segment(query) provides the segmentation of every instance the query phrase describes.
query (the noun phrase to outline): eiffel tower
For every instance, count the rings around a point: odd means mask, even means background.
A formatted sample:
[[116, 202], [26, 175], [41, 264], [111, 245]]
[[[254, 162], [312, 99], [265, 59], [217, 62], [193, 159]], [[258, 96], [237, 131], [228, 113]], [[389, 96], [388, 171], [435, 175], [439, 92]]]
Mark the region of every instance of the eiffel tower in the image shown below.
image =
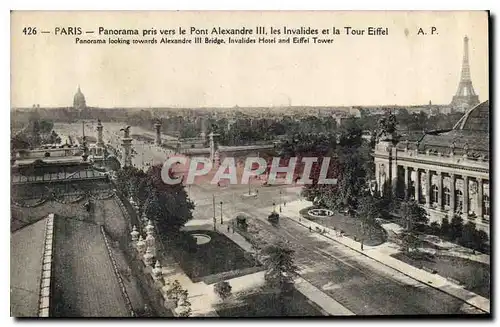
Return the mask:
[[479, 99], [474, 90], [472, 85], [469, 62], [468, 43], [469, 39], [466, 35], [464, 38], [464, 52], [462, 65], [461, 76], [457, 91], [455, 95], [452, 99], [451, 105], [453, 109], [460, 111], [465, 111], [479, 104]]

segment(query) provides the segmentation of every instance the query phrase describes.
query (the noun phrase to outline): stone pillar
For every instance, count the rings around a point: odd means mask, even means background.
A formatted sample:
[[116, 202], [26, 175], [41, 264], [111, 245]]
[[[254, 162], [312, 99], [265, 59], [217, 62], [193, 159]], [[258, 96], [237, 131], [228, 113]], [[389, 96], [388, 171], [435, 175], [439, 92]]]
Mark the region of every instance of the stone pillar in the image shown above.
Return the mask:
[[154, 126], [156, 131], [156, 145], [160, 145], [162, 144], [161, 137], [161, 125], [158, 121]]
[[375, 165], [375, 178], [378, 191], [381, 196], [382, 194], [382, 190], [380, 176], [380, 166], [378, 162], [376, 162]]
[[147, 220], [147, 222], [145, 228], [146, 233], [149, 234], [154, 232], [154, 227], [151, 221], [152, 220]]
[[439, 210], [443, 210], [443, 176], [442, 172], [437, 172], [438, 182], [438, 208]]
[[149, 250], [150, 250], [153, 257], [156, 257], [156, 250], [155, 243], [155, 239], [152, 233], [151, 232], [147, 234], [146, 241], [146, 245]]
[[415, 168], [415, 201], [418, 203], [420, 203], [420, 178], [419, 169], [417, 168]]
[[104, 148], [103, 135], [103, 127], [100, 120], [98, 120], [97, 129], [97, 146], [102, 148], [103, 146]]
[[132, 166], [131, 149], [131, 145], [132, 139], [128, 138], [124, 138], [122, 139], [123, 153], [123, 165], [124, 167], [128, 167]]
[[463, 210], [464, 218], [468, 218], [469, 212], [469, 177], [467, 176], [463, 176]]
[[425, 193], [426, 207], [429, 208], [430, 208], [431, 204], [431, 199], [430, 195], [431, 189], [431, 173], [429, 169], [426, 169], [425, 176], [426, 186], [425, 184], [426, 195]]
[[139, 233], [137, 230], [137, 228], [134, 224], [132, 232], [130, 233], [131, 235], [132, 241], [136, 242], [138, 241]]
[[151, 249], [148, 247], [145, 254], [144, 253], [143, 259], [144, 257], [144, 262], [146, 266], [151, 266], [153, 261], [153, 255]]
[[163, 285], [164, 285], [164, 281], [163, 277], [162, 268], [160, 262], [157, 260], [153, 270], [152, 271], [152, 276], [155, 281], [160, 283]]
[[142, 235], [140, 235], [139, 238], [138, 243], [137, 241], [136, 247], [140, 255], [141, 253], [141, 256], [144, 252], [146, 245], [142, 237]]
[[409, 170], [408, 166], [404, 166], [404, 199], [407, 200], [408, 200], [409, 196]]
[[478, 187], [477, 188], [477, 211], [477, 215], [479, 219], [483, 219], [483, 182], [481, 178], [477, 178]]
[[398, 166], [396, 158], [397, 158], [397, 148], [395, 147], [391, 147], [393, 148], [390, 148], [391, 153], [390, 170], [391, 168], [390, 175], [390, 179], [392, 195], [395, 199], [397, 197], [397, 193], [398, 179], [399, 178], [398, 173]]
[[455, 191], [456, 193], [455, 184], [455, 178], [456, 178], [455, 174], [451, 173], [450, 176], [450, 208], [451, 216], [450, 218], [451, 220], [455, 212], [455, 200], [456, 196]]

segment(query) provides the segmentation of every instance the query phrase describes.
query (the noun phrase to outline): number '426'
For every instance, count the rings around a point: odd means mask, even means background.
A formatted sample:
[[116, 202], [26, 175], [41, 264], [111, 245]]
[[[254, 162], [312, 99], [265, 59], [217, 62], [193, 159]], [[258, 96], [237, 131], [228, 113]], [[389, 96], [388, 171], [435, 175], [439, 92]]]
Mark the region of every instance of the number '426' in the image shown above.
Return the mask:
[[36, 27], [27, 27], [23, 28], [23, 33], [26, 35], [35, 35], [37, 34], [37, 30]]

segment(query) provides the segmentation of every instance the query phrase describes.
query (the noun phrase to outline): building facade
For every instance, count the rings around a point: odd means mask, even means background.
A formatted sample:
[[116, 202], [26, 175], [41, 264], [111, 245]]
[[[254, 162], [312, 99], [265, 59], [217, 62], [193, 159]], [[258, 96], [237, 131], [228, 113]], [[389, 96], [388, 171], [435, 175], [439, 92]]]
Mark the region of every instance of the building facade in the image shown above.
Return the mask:
[[490, 107], [489, 101], [485, 101], [465, 113], [452, 130], [444, 132], [428, 132], [415, 141], [401, 140], [395, 142], [391, 140], [382, 140], [377, 143], [374, 154], [376, 182], [379, 191], [389, 188], [395, 196], [400, 198], [413, 199], [425, 207], [431, 221], [441, 222], [445, 217], [451, 220], [455, 214], [461, 215], [465, 222], [471, 221], [476, 224], [477, 228], [489, 233], [490, 207], [489, 120]]

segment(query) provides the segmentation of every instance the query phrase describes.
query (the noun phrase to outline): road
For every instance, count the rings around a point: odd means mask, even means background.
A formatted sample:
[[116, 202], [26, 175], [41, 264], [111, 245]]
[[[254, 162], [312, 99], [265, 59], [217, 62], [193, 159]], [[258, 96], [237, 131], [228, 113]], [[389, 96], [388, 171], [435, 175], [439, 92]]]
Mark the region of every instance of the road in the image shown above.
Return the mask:
[[226, 188], [209, 185], [192, 185], [187, 191], [196, 204], [194, 219], [199, 222], [211, 223], [213, 218], [213, 197], [215, 193], [217, 221], [220, 221], [220, 201], [222, 201], [222, 213], [225, 220], [232, 219], [239, 213], [244, 213], [257, 219], [260, 227], [270, 234], [289, 242], [295, 251], [296, 263], [301, 270], [301, 276], [358, 315], [387, 315], [481, 313], [480, 311], [445, 293], [418, 282], [359, 253], [340, 244], [326, 239], [291, 220], [283, 217], [280, 221], [279, 228], [272, 227], [265, 219], [273, 207], [274, 201], [278, 212], [280, 200], [282, 205], [285, 201], [290, 202], [299, 198], [299, 189], [295, 187], [280, 186], [258, 187], [258, 197], [242, 198], [243, 194], [248, 192], [248, 185], [232, 185]]
[[[146, 142], [134, 139], [132, 142], [132, 148], [134, 151], [132, 158], [132, 164], [139, 168], [147, 170], [151, 165], [162, 164], [172, 151]], [[124, 127], [124, 124], [116, 123], [102, 123], [103, 127], [103, 139], [104, 143], [109, 145], [118, 151], [122, 151], [122, 141], [123, 133], [119, 130]], [[69, 135], [73, 136], [82, 135], [82, 123], [67, 124], [57, 123], [54, 126], [54, 130], [64, 139]], [[96, 122], [87, 122], [85, 125], [85, 135], [92, 135], [97, 139]], [[131, 135], [137, 134], [142, 135], [147, 135], [154, 138], [154, 132], [146, 130], [140, 127], [133, 126], [130, 130]], [[162, 135], [162, 139], [172, 139], [172, 137], [166, 135]]]

